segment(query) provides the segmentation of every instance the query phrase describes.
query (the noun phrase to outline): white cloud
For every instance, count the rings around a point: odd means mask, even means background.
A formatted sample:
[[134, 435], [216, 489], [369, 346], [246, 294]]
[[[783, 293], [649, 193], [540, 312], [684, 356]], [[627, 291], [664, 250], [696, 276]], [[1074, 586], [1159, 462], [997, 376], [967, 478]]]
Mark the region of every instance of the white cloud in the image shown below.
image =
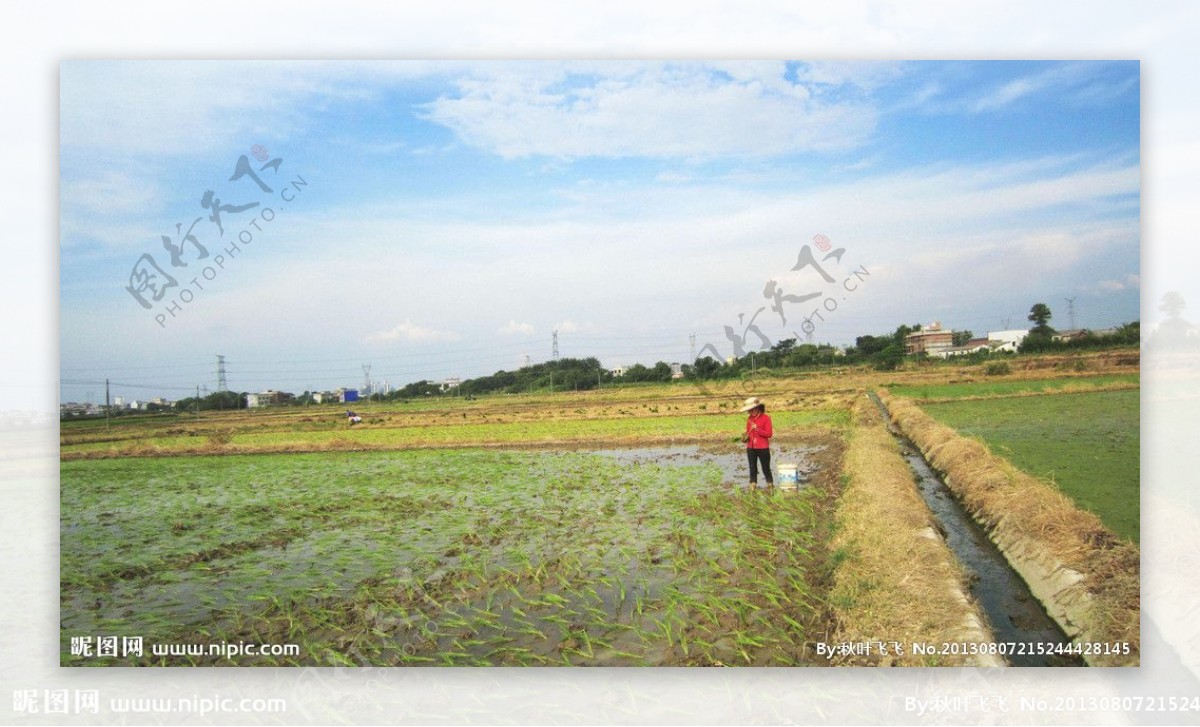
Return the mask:
[[112, 170], [105, 170], [96, 175], [81, 179], [64, 181], [61, 186], [60, 197], [64, 204], [76, 206], [93, 215], [108, 216], [143, 212], [158, 205], [161, 196], [156, 186], [128, 173]]
[[1093, 288], [1095, 292], [1104, 293], [1114, 293], [1132, 289], [1136, 289], [1140, 287], [1140, 276], [1135, 274], [1127, 274], [1123, 278], [1114, 280], [1104, 280], [1097, 283]]
[[402, 340], [419, 342], [438, 341], [455, 341], [461, 338], [457, 333], [446, 331], [440, 331], [421, 327], [414, 324], [410, 320], [406, 320], [389, 330], [377, 332], [366, 336], [366, 342], [375, 343]]
[[[1082, 82], [1086, 82], [1090, 74], [1094, 73], [1097, 68], [1095, 64], [1075, 63], [1074, 64], [1056, 65], [1044, 71], [1015, 79], [989, 91], [983, 96], [971, 102], [969, 110], [976, 113], [991, 111], [1005, 107], [1021, 99], [1045, 90], [1061, 90], [1075, 86]], [[1088, 94], [1094, 96], [1098, 93], [1095, 88], [1089, 88]]]
[[818, 61], [805, 64], [798, 69], [796, 75], [798, 79], [821, 85], [834, 86], [853, 85], [868, 91], [873, 90], [896, 78], [903, 73], [903, 67], [901, 63], [889, 61], [857, 61]]
[[534, 334], [534, 328], [531, 324], [525, 323], [518, 323], [514, 320], [510, 320], [508, 324], [498, 329], [497, 332], [502, 335], [521, 335], [528, 336]]
[[372, 99], [396, 77], [419, 77], [452, 70], [452, 64], [417, 62], [378, 63], [291, 61], [69, 61], [62, 64], [60, 75], [61, 148], [88, 148], [120, 159], [202, 153], [224, 144], [235, 143], [238, 147], [254, 143], [269, 134], [278, 137], [300, 132], [308, 126], [307, 116], [318, 113], [333, 99]]
[[738, 155], [754, 157], [849, 148], [863, 143], [875, 129], [876, 112], [869, 104], [855, 101], [832, 103], [814, 99], [805, 84], [788, 82], [782, 62], [765, 66], [730, 63], [721, 64], [607, 63], [545, 67], [526, 64], [488, 66], [458, 80], [456, 97], [443, 97], [427, 105], [428, 119], [451, 128], [467, 143], [509, 158], [544, 156], [563, 158], [597, 157], [716, 158]]

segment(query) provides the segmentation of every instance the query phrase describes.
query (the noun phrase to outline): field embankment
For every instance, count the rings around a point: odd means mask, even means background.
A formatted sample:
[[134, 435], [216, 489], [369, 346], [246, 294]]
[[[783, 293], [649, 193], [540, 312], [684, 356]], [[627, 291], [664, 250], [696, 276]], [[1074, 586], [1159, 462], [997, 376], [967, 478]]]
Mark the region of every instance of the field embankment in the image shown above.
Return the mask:
[[942, 656], [914, 655], [909, 647], [914, 642], [938, 644], [963, 642], [981, 644], [993, 639], [976, 605], [969, 599], [964, 573], [940, 535], [931, 515], [913, 486], [912, 473], [875, 408], [862, 398], [853, 405], [853, 423], [845, 458], [843, 492], [838, 504], [836, 536], [831, 544], [835, 581], [829, 597], [839, 622], [837, 642], [901, 643], [905, 651], [899, 655], [861, 657], [844, 663], [904, 666], [998, 666], [1004, 660], [987, 654]]

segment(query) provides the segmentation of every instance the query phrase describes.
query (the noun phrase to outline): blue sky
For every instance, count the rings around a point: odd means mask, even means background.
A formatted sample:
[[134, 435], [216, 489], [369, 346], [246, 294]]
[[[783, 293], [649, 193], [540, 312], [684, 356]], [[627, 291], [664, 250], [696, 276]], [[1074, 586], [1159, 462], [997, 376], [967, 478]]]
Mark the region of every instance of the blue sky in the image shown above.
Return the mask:
[[[199, 385], [215, 388], [215, 355], [227, 356], [230, 386], [238, 391], [328, 389], [362, 382], [362, 364], [372, 364], [372, 378], [397, 385], [424, 378], [469, 377], [548, 358], [555, 329], [563, 356], [596, 356], [607, 365], [687, 360], [690, 336], [731, 354], [722, 329], [752, 317], [771, 340], [792, 337], [815, 307], [832, 298], [814, 323], [813, 340], [845, 345], [859, 335], [932, 320], [979, 333], [1022, 324], [1032, 303], [1047, 302], [1060, 329], [1068, 326], [1066, 298], [1074, 298], [1078, 325], [1097, 328], [1137, 319], [1140, 281], [1140, 87], [1138, 62], [292, 62], [73, 62], [61, 66], [61, 359], [64, 401], [102, 396], [104, 378], [136, 386], [114, 387], [115, 396], [178, 398]], [[145, 253], [178, 282], [147, 310], [127, 291], [132, 269]], [[845, 253], [824, 263], [836, 283], [828, 284], [811, 268], [791, 271], [801, 249], [820, 233]], [[175, 268], [159, 240], [197, 218], [196, 239], [210, 251], [204, 260], [189, 248]], [[240, 155], [255, 163], [255, 144], [281, 163], [260, 173], [269, 196], [247, 177], [229, 181]], [[209, 189], [226, 204], [259, 203], [243, 213], [224, 212], [222, 237], [200, 201]], [[763, 292], [770, 279], [789, 294], [821, 296], [774, 311]], [[854, 269], [871, 272], [852, 292], [840, 286]], [[233, 256], [222, 253], [242, 231], [254, 239]], [[306, 181], [286, 203], [278, 196], [296, 178]], [[250, 224], [268, 206], [275, 219]]]

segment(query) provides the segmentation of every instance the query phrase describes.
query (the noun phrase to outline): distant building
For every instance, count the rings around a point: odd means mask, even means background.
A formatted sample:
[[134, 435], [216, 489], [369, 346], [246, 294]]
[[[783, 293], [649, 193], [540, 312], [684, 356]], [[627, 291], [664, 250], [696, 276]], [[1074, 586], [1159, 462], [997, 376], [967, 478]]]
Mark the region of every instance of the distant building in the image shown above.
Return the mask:
[[1000, 331], [988, 332], [988, 338], [989, 344], [994, 352], [1008, 352], [1015, 353], [1023, 340], [1028, 334], [1028, 330], [1024, 329], [1013, 329]]
[[355, 402], [359, 400], [359, 394], [358, 390], [341, 388], [337, 392], [339, 402], [344, 403]]
[[684, 377], [684, 374], [682, 370], [682, 363], [669, 363], [672, 373], [672, 379], [680, 379]]
[[1072, 342], [1083, 338], [1090, 332], [1085, 329], [1068, 329], [1070, 330], [1058, 331], [1051, 336], [1053, 342]]
[[621, 365], [611, 368], [610, 372], [613, 377], [620, 377], [624, 375], [627, 371], [628, 367]]
[[287, 403], [294, 399], [294, 394], [272, 390], [267, 390], [263, 392], [251, 393], [247, 394], [247, 408], [256, 408]]
[[457, 377], [451, 377], [444, 380], [441, 385], [441, 389], [444, 391], [455, 389], [461, 384], [461, 379]]
[[908, 334], [905, 339], [905, 353], [910, 355], [924, 352], [933, 355], [938, 355], [945, 350], [953, 347], [953, 331], [942, 328], [940, 322], [934, 321], [930, 326], [921, 330]]

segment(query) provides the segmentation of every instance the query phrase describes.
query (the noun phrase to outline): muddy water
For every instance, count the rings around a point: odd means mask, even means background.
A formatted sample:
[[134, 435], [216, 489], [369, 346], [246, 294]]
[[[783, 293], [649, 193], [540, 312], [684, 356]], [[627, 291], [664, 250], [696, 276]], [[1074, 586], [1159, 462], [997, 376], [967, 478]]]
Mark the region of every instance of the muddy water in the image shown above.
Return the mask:
[[[664, 466], [716, 465], [722, 471], [722, 483], [740, 489], [749, 489], [749, 468], [745, 450], [734, 446], [698, 445], [677, 445], [658, 447], [600, 449], [587, 449], [588, 453], [609, 457], [624, 465], [653, 464]], [[822, 445], [783, 444], [772, 446], [771, 459], [774, 480], [778, 484], [779, 463], [792, 463], [797, 465], [799, 485], [802, 489], [811, 477], [819, 471], [820, 467], [814, 457], [826, 448]], [[758, 485], [760, 489], [765, 487], [765, 477], [760, 473]]]
[[[902, 452], [917, 480], [919, 492], [936, 519], [950, 549], [967, 572], [970, 593], [983, 609], [998, 643], [1045, 645], [1050, 651], [1056, 645], [1067, 645], [1071, 641], [1048, 615], [1023, 581], [980, 527], [969, 515], [913, 443], [906, 438], [891, 424], [885, 405], [872, 393], [871, 398], [880, 410], [891, 432], [901, 442]], [[1078, 657], [1031, 654], [1013, 654], [1005, 657], [1012, 666], [1084, 666]]]

